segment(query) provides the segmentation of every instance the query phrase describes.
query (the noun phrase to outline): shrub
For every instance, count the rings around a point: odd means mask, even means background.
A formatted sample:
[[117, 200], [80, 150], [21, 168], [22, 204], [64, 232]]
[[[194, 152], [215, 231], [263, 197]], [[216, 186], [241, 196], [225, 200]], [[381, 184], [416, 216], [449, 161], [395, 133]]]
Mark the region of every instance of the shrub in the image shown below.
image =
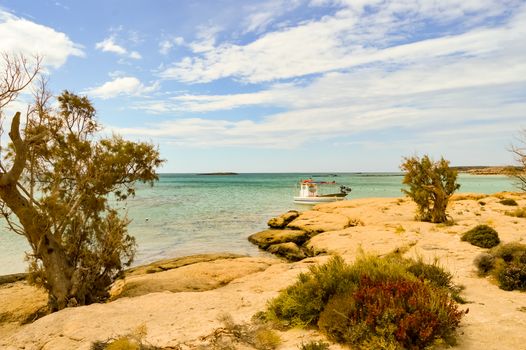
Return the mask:
[[508, 206], [518, 206], [517, 202], [513, 199], [503, 199], [499, 201], [500, 204]]
[[404, 279], [396, 281], [387, 281], [375, 282], [363, 277], [358, 289], [354, 292], [336, 296], [330, 300], [327, 306], [320, 316], [318, 324], [320, 328], [329, 338], [342, 343], [351, 344], [360, 344], [367, 343], [370, 348], [380, 348], [380, 344], [387, 342], [393, 348], [416, 349], [422, 349], [434, 343], [436, 339], [449, 339], [454, 331], [458, 326], [463, 313], [444, 291], [427, 284], [419, 280]]
[[326, 264], [311, 266], [309, 273], [300, 274], [296, 283], [285, 290], [276, 298], [271, 301], [269, 305], [269, 318], [284, 321], [285, 324], [291, 326], [303, 326], [316, 324], [320, 313], [330, 297], [338, 292], [342, 292], [347, 289], [352, 280], [351, 272], [341, 257], [333, 257]]
[[502, 244], [495, 247], [488, 252], [477, 256], [474, 262], [478, 270], [480, 276], [491, 274], [497, 282], [500, 288], [504, 290], [517, 290], [526, 291], [526, 245], [516, 242], [510, 242], [512, 243]]
[[518, 208], [513, 211], [506, 211], [505, 214], [506, 215], [514, 217], [522, 218], [526, 218], [526, 207], [522, 207], [524, 208]]
[[492, 255], [497, 258], [501, 258], [504, 262], [509, 263], [509, 262], [522, 260], [522, 256], [526, 256], [526, 245], [518, 242], [509, 242], [511, 243], [502, 244], [492, 249], [491, 252]]
[[446, 209], [451, 196], [460, 186], [457, 182], [457, 172], [449, 167], [449, 161], [442, 158], [439, 162], [435, 162], [426, 155], [421, 158], [417, 157], [404, 158], [404, 162], [400, 167], [405, 172], [403, 184], [408, 185], [408, 189], [401, 189], [417, 204], [418, 210], [417, 219], [423, 221], [428, 221], [434, 223], [441, 223], [447, 221]]
[[494, 268], [495, 264], [495, 258], [492, 254], [488, 253], [481, 253], [474, 259], [474, 263], [477, 268], [478, 272], [480, 276], [484, 276], [486, 275]]
[[460, 240], [466, 241], [476, 246], [484, 248], [491, 248], [498, 245], [500, 242], [497, 231], [489, 226], [485, 225], [479, 225], [464, 233]]
[[443, 287], [448, 289], [453, 286], [451, 273], [447, 272], [440, 266], [439, 266], [437, 260], [432, 264], [425, 263], [422, 259], [415, 260], [410, 260], [410, 264], [406, 270], [421, 280], [428, 280], [433, 284], [438, 287]]
[[440, 340], [448, 342], [463, 313], [449, 295], [455, 287], [451, 281], [451, 275], [441, 269], [437, 264], [427, 265], [420, 260], [416, 261], [402, 258], [400, 254], [391, 254], [382, 258], [367, 256], [360, 256], [353, 265], [348, 265], [339, 257], [333, 257], [324, 265], [312, 267], [308, 273], [301, 274], [298, 281], [269, 303], [268, 318], [279, 320], [289, 326], [318, 325], [330, 338], [340, 342], [362, 346], [370, 343], [370, 348], [379, 348], [387, 343], [397, 349], [407, 345], [418, 346]]
[[513, 290], [517, 290], [526, 291], [526, 263], [514, 261], [509, 264], [503, 265], [499, 268], [496, 269], [496, 277], [498, 282], [501, 289], [509, 291]]
[[329, 344], [325, 342], [321, 341], [311, 341], [307, 343], [303, 343], [299, 346], [299, 350], [329, 350]]
[[144, 344], [139, 340], [127, 336], [125, 337], [121, 337], [116, 339], [104, 341], [97, 341], [91, 345], [91, 350], [161, 350], [161, 348], [149, 345]]

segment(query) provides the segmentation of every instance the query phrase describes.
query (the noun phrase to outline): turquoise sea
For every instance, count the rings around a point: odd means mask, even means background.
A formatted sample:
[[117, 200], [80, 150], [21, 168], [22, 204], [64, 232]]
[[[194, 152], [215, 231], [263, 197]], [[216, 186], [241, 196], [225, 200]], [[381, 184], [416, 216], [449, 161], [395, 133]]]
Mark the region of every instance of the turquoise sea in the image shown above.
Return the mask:
[[[242, 174], [230, 176], [207, 176], [192, 174], [161, 174], [160, 179], [154, 187], [140, 185], [135, 198], [128, 201], [127, 206], [120, 206], [123, 212], [127, 211], [132, 222], [129, 227], [129, 232], [137, 238], [138, 248], [135, 265], [167, 257], [174, 257], [207, 252], [230, 252], [254, 255], [262, 254], [246, 240], [250, 234], [266, 228], [266, 223], [269, 218], [291, 209], [306, 210], [305, 206], [293, 204], [292, 197], [298, 193], [297, 181], [316, 175], [329, 175], [309, 173], [268, 173], [266, 174]], [[343, 185], [351, 186], [353, 190], [348, 198], [381, 197], [402, 197], [401, 188], [402, 175], [394, 173], [350, 173], [331, 176], [318, 177], [324, 180], [335, 181]], [[0, 275], [25, 271], [24, 252], [30, 248], [23, 238], [2, 228], [0, 232]], [[492, 193], [502, 191], [514, 191], [512, 180], [504, 176], [480, 176], [459, 174], [460, 192]]]

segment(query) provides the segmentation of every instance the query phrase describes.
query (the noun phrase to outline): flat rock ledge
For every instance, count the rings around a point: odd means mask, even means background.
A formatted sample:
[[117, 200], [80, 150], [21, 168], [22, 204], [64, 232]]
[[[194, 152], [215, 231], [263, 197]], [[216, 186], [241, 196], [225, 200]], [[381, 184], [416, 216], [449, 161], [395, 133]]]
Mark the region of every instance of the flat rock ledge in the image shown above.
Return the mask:
[[269, 229], [255, 233], [249, 236], [248, 240], [260, 248], [287, 260], [292, 261], [298, 261], [324, 252], [310, 249], [308, 242], [311, 238], [321, 233], [331, 231], [339, 231], [351, 226], [356, 226], [356, 220], [352, 220], [347, 216], [337, 213], [329, 213], [317, 210], [310, 210], [302, 213], [292, 210], [277, 217], [271, 218], [268, 222]]

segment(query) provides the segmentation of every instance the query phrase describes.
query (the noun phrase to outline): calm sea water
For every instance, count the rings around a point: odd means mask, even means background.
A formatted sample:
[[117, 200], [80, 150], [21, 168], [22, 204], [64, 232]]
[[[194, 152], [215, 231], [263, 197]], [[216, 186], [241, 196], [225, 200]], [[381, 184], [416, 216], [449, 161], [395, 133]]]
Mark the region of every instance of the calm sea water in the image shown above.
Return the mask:
[[[135, 263], [139, 264], [167, 257], [174, 257], [207, 252], [229, 252], [256, 255], [261, 253], [246, 240], [249, 234], [266, 228], [266, 222], [271, 217], [291, 209], [306, 210], [305, 206], [293, 204], [292, 197], [298, 193], [298, 180], [321, 174], [243, 174], [232, 176], [203, 176], [192, 174], [162, 174], [158, 183], [153, 187], [140, 185], [136, 197], [120, 208], [133, 220], [129, 227], [129, 232], [137, 238], [138, 250]], [[380, 197], [398, 197], [402, 195], [401, 190], [402, 175], [383, 173], [355, 173], [351, 174], [339, 174], [335, 177], [319, 177], [324, 180], [336, 180], [339, 184], [350, 185], [353, 190], [349, 198]], [[0, 275], [25, 271], [24, 252], [30, 248], [23, 238], [1, 228], [0, 233]], [[460, 192], [490, 193], [515, 190], [512, 183], [506, 176], [477, 176], [460, 174], [459, 178]]]

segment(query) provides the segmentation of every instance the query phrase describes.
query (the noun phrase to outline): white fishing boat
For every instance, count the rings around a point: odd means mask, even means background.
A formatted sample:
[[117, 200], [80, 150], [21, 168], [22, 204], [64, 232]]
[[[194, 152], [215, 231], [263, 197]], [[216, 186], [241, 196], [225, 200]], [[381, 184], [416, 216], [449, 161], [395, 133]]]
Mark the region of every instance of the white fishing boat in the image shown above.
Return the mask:
[[337, 185], [335, 181], [315, 181], [311, 179], [301, 180], [299, 184], [300, 188], [299, 196], [294, 196], [294, 202], [301, 204], [312, 204], [332, 202], [342, 200], [350, 193], [352, 189], [346, 186], [339, 186], [340, 192], [324, 194], [321, 189], [322, 187], [333, 188]]

